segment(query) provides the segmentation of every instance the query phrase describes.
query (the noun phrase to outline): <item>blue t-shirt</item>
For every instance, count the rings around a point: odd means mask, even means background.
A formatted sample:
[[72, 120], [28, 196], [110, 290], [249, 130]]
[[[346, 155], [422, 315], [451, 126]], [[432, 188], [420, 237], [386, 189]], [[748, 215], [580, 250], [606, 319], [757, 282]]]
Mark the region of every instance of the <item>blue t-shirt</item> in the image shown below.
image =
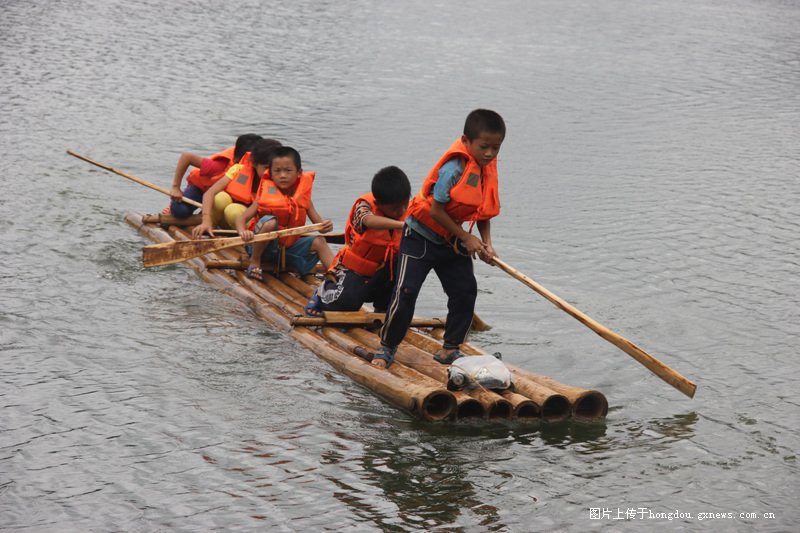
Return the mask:
[[[451, 200], [450, 191], [463, 175], [465, 163], [462, 157], [455, 156], [440, 167], [437, 181], [434, 185], [433, 190], [433, 199], [440, 203], [445, 204]], [[445, 244], [446, 240], [440, 235], [412, 216], [409, 215], [406, 219], [406, 224], [413, 230], [432, 242], [440, 244]]]

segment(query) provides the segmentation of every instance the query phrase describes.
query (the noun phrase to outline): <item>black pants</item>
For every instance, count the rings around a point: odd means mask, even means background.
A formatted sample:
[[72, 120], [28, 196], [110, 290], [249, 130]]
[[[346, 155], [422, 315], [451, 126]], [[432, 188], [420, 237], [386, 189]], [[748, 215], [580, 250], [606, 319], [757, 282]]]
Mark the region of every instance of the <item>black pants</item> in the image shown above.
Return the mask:
[[376, 311], [382, 312], [387, 309], [393, 286], [393, 281], [390, 275], [390, 269], [387, 265], [377, 270], [373, 276], [366, 277], [348, 269], [335, 271], [332, 275], [335, 279], [325, 279], [317, 290], [317, 294], [320, 298], [320, 311], [358, 311], [365, 302], [371, 302]]
[[415, 304], [423, 283], [432, 268], [435, 272], [448, 298], [448, 309], [443, 347], [448, 348], [456, 348], [464, 342], [472, 322], [475, 303], [477, 295], [477, 285], [473, 269], [473, 261], [470, 256], [462, 253], [456, 253], [451, 245], [434, 243], [405, 226], [400, 246], [400, 255], [397, 269], [395, 273], [396, 281], [384, 324], [381, 330], [381, 340], [383, 345], [393, 348], [400, 344], [407, 332], [414, 314]]

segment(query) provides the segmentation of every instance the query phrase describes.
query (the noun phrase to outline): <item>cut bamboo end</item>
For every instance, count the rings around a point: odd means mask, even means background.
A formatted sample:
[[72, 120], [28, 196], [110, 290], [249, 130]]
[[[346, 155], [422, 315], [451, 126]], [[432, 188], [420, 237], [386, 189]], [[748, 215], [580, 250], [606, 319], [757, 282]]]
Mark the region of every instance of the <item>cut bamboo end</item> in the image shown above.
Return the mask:
[[457, 409], [456, 401], [453, 395], [442, 391], [434, 391], [429, 394], [423, 399], [422, 404], [419, 409], [423, 417], [430, 421], [439, 421], [451, 418]]
[[522, 402], [515, 407], [513, 415], [514, 419], [528, 421], [540, 420], [543, 417], [540, 409], [532, 400], [527, 400]]
[[588, 390], [573, 400], [572, 409], [572, 415], [575, 419], [583, 421], [590, 421], [605, 418], [608, 412], [608, 402], [605, 396], [598, 391], [592, 390]]
[[570, 417], [571, 409], [569, 400], [561, 394], [553, 394], [544, 401], [541, 407], [542, 411], [542, 419], [547, 422], [557, 422], [565, 420]]
[[490, 407], [488, 414], [488, 419], [511, 419], [514, 412], [511, 402], [504, 399], [497, 399]]
[[505, 390], [498, 393], [510, 402], [513, 410], [512, 414], [512, 418], [524, 421], [541, 420], [541, 408], [532, 400], [520, 394], [507, 390]]
[[477, 400], [473, 398], [467, 398], [457, 404], [456, 417], [458, 420], [473, 419], [482, 419], [486, 418], [486, 411], [483, 405]]

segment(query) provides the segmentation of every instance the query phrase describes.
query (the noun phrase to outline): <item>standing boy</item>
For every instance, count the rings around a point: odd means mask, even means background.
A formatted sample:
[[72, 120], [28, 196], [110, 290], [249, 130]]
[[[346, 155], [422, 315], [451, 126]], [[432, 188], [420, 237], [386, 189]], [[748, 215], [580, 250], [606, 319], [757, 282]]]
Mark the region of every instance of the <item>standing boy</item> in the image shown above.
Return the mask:
[[365, 302], [372, 302], [375, 311], [384, 312], [387, 308], [392, 289], [397, 252], [399, 248], [404, 216], [410, 197], [410, 183], [405, 173], [396, 166], [389, 166], [378, 171], [371, 181], [371, 192], [359, 197], [351, 208], [345, 228], [345, 246], [340, 250], [326, 276], [305, 307], [306, 315], [318, 316], [324, 311], [358, 311]]
[[[428, 174], [419, 193], [409, 207], [401, 242], [397, 279], [381, 334], [382, 350], [373, 358], [373, 365], [386, 368], [392, 363], [397, 347], [404, 337], [412, 320], [417, 298], [424, 281], [431, 269], [435, 271], [448, 298], [448, 309], [443, 346], [433, 358], [441, 364], [450, 364], [462, 355], [458, 348], [464, 341], [471, 325], [477, 292], [472, 259], [476, 254], [490, 265], [495, 254], [491, 241], [490, 220], [500, 212], [496, 158], [507, 131], [502, 117], [494, 111], [476, 108], [466, 119], [462, 136], [453, 143]], [[473, 223], [477, 225], [480, 238], [470, 233]], [[462, 228], [462, 222], [470, 221], [469, 229]]]

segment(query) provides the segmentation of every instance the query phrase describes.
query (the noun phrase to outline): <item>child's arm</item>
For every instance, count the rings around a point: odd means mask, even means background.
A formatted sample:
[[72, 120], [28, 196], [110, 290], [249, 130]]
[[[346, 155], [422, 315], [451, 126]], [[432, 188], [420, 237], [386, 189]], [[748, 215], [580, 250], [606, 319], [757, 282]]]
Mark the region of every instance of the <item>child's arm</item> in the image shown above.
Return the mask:
[[492, 258], [497, 255], [492, 245], [491, 232], [491, 222], [488, 218], [487, 220], [481, 220], [477, 221], [477, 227], [485, 246], [485, 253], [479, 255], [481, 259], [488, 264], [493, 265]]
[[470, 255], [478, 254], [483, 255], [487, 254], [487, 245], [479, 238], [466, 231], [449, 216], [445, 210], [445, 205], [433, 199], [430, 213], [434, 220], [442, 226], [446, 230], [464, 243], [465, 248]]
[[390, 230], [395, 229], [402, 229], [404, 225], [403, 221], [398, 220], [372, 214], [367, 214], [362, 218], [362, 223], [366, 228], [373, 229], [382, 230], [386, 229]]
[[175, 172], [170, 193], [170, 195], [173, 201], [178, 201], [182, 199], [183, 195], [180, 188], [183, 177], [189, 167], [192, 166], [199, 168], [201, 167], [203, 158], [193, 153], [186, 152], [181, 154]]
[[316, 210], [312, 201], [307, 211], [307, 215], [311, 222], [316, 223], [324, 222], [325, 226], [320, 230], [320, 233], [325, 233], [330, 232], [333, 228], [333, 224], [331, 220], [327, 219], [323, 219], [321, 215]]
[[207, 233], [213, 237], [213, 227], [212, 214], [214, 202], [214, 198], [217, 193], [225, 189], [230, 182], [230, 178], [224, 176], [203, 194], [202, 207], [202, 223], [192, 230], [192, 235], [194, 239], [199, 239], [203, 234]]
[[238, 216], [235, 222], [235, 228], [242, 239], [246, 242], [248, 242], [253, 239], [254, 233], [253, 231], [247, 229], [245, 225], [248, 220], [253, 217], [256, 216], [258, 208], [258, 204], [255, 200], [242, 214]]

